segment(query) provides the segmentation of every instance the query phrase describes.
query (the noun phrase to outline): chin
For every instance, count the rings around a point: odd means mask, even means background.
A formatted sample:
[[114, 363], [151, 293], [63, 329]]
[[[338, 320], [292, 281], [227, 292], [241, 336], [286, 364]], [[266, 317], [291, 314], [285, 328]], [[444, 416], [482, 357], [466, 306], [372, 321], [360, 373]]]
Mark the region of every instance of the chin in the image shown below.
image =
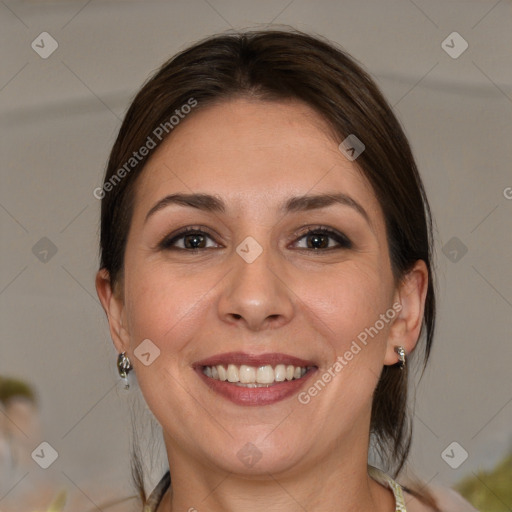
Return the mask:
[[274, 426], [255, 429], [248, 429], [246, 435], [242, 434], [232, 438], [226, 435], [227, 444], [213, 443], [209, 446], [217, 446], [213, 452], [205, 447], [209, 458], [214, 465], [227, 472], [250, 477], [257, 477], [268, 478], [268, 473], [276, 474], [286, 472], [295, 467], [303, 458], [307, 451], [304, 443], [294, 439], [289, 433], [273, 431]]

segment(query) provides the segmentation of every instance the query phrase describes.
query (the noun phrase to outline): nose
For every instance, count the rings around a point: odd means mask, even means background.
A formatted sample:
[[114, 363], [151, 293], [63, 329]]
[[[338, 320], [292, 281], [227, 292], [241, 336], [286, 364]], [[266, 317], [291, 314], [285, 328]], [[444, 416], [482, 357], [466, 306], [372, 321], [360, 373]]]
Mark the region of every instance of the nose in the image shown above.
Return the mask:
[[249, 263], [237, 253], [233, 253], [232, 271], [228, 273], [224, 282], [224, 287], [218, 304], [219, 314], [222, 320], [233, 325], [239, 325], [254, 331], [277, 328], [287, 324], [293, 316], [294, 310], [293, 293], [286, 283], [286, 278], [283, 270], [277, 263], [277, 257], [272, 260], [269, 250], [265, 250], [253, 261]]

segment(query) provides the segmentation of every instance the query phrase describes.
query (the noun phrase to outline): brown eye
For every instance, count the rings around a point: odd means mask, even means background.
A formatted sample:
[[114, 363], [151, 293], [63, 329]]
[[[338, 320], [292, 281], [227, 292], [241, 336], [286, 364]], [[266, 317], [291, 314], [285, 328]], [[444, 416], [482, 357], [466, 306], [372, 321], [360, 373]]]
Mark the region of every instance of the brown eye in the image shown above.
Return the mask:
[[184, 245], [186, 249], [192, 249], [205, 248], [205, 236], [199, 232], [194, 234], [187, 234], [180, 238], [184, 240]]
[[307, 243], [307, 248], [318, 249], [323, 249], [329, 247], [329, 236], [325, 234], [321, 233], [312, 233], [306, 237], [308, 242]]
[[207, 246], [207, 240], [209, 239], [213, 241], [213, 238], [207, 233], [197, 228], [188, 228], [163, 240], [159, 245], [159, 248], [163, 250], [180, 250], [197, 251], [203, 249], [208, 249], [216, 246]]
[[[299, 247], [301, 248], [310, 249], [314, 251], [323, 249], [327, 250], [343, 248], [348, 249], [352, 247], [352, 244], [348, 238], [340, 233], [326, 228], [319, 228], [315, 229], [311, 229], [302, 235], [298, 240], [306, 239], [306, 247]], [[333, 246], [331, 243], [332, 239], [336, 242]]]

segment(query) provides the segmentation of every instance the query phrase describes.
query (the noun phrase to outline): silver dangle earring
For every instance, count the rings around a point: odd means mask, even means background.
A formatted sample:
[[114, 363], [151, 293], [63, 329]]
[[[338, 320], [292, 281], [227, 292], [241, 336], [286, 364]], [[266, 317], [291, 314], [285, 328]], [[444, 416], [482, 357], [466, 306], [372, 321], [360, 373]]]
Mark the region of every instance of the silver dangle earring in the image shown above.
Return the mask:
[[128, 374], [133, 368], [128, 356], [126, 356], [126, 352], [123, 352], [118, 355], [117, 364], [118, 372], [120, 376], [123, 380], [125, 389], [129, 389]]
[[403, 346], [398, 346], [396, 347], [395, 348], [396, 353], [397, 352], [400, 364], [400, 368], [402, 371], [405, 367], [406, 363], [405, 350]]

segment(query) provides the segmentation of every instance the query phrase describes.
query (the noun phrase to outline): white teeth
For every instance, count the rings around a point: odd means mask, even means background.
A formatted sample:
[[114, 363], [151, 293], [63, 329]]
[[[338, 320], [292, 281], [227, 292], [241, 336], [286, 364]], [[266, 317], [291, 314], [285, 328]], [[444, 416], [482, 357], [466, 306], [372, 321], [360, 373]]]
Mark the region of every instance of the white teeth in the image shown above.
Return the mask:
[[[218, 365], [217, 368], [219, 379], [219, 380], [224, 381], [228, 380], [227, 379], [227, 372], [223, 365]], [[206, 368], [208, 368], [207, 366]]]
[[239, 381], [242, 383], [252, 383], [256, 382], [256, 371], [254, 367], [249, 366], [245, 365], [241, 365], [240, 367], [239, 376]]
[[243, 384], [245, 383], [236, 382], [238, 383], [234, 383], [234, 385], [241, 387], [251, 388], [264, 387], [269, 387], [269, 384], [251, 383]]
[[239, 373], [238, 369], [235, 365], [231, 364], [229, 364], [227, 370], [227, 380], [230, 382], [239, 382]]
[[203, 373], [208, 377], [221, 381], [225, 381], [246, 387], [261, 387], [270, 385], [279, 382], [289, 381], [303, 377], [307, 372], [307, 367], [297, 367], [290, 365], [278, 364], [274, 368], [270, 365], [256, 367], [248, 365], [240, 365], [228, 364], [226, 369], [225, 365], [207, 366], [203, 367]]
[[274, 372], [274, 377], [276, 382], [281, 382], [285, 380], [286, 378], [286, 369], [285, 365], [281, 364], [280, 364], [275, 367]]
[[258, 368], [256, 376], [256, 382], [262, 384], [269, 384], [274, 382], [274, 371], [272, 367], [273, 366], [267, 365]]

